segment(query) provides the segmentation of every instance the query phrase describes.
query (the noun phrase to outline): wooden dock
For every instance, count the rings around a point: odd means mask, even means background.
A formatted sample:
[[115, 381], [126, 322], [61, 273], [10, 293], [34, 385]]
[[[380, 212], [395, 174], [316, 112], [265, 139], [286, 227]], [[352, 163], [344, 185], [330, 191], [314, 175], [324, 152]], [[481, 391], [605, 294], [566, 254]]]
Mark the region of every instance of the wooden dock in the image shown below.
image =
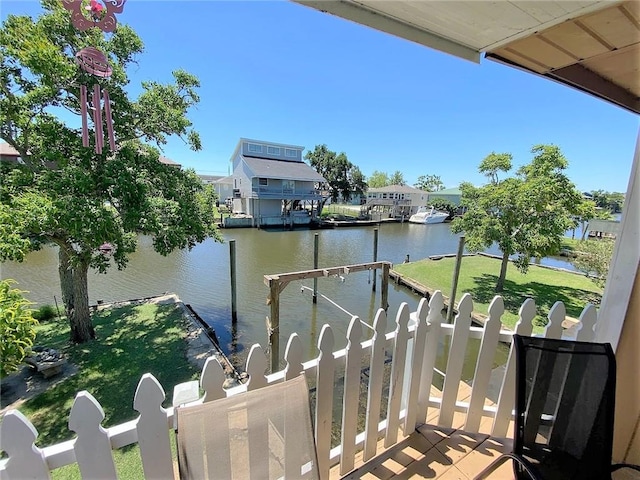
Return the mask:
[[[432, 289], [410, 278], [402, 275], [398, 272], [394, 270], [390, 270], [389, 275], [390, 279], [393, 280], [396, 284], [401, 285], [409, 289], [413, 292], [429, 300], [435, 291]], [[471, 318], [472, 316], [472, 321], [481, 326], [483, 326], [487, 319], [486, 316], [472, 311]], [[450, 298], [443, 293], [444, 307], [445, 312], [448, 308]], [[454, 313], [457, 313], [454, 304]]]

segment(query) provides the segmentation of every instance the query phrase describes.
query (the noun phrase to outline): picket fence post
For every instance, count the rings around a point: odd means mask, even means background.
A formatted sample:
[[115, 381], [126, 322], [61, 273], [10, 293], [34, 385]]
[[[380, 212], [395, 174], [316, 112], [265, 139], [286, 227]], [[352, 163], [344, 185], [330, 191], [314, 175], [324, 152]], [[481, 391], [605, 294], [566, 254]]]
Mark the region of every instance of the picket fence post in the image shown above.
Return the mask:
[[362, 347], [361, 343], [362, 331], [360, 320], [357, 316], [353, 316], [349, 325], [347, 334], [346, 358], [343, 391], [342, 420], [341, 444], [342, 448], [340, 462], [340, 472], [342, 476], [353, 469], [355, 460], [355, 444], [357, 425], [362, 357]]
[[134, 398], [134, 409], [140, 413], [136, 427], [145, 479], [151, 480], [169, 478], [174, 475], [167, 417], [167, 411], [162, 406], [165, 396], [165, 392], [156, 378], [151, 373], [146, 373], [141, 378], [136, 390]]
[[74, 442], [74, 449], [76, 458], [82, 478], [117, 479], [108, 432], [103, 428], [101, 424], [105, 417], [103, 409], [97, 400], [88, 391], [82, 391], [77, 394], [71, 409], [69, 420], [69, 429], [78, 434]]
[[396, 325], [392, 360], [387, 413], [387, 426], [384, 441], [385, 449], [397, 443], [398, 433], [400, 422], [399, 415], [400, 413], [406, 361], [407, 345], [409, 337], [408, 329], [409, 317], [409, 311], [407, 303], [403, 302], [399, 308], [396, 317]]
[[460, 301], [454, 323], [454, 328], [449, 351], [444, 385], [442, 395], [442, 400], [438, 422], [438, 426], [448, 427], [452, 426], [460, 380], [462, 377], [462, 371], [465, 357], [466, 347], [469, 335], [471, 323], [471, 314], [473, 306], [470, 293], [465, 293]]
[[502, 325], [501, 318], [504, 312], [504, 302], [502, 296], [495, 296], [490, 305], [488, 310], [489, 316], [484, 325], [482, 338], [472, 385], [472, 391], [466, 420], [464, 430], [473, 433], [477, 433], [482, 419], [484, 404], [487, 393], [495, 355], [498, 345], [500, 329]]
[[387, 317], [386, 313], [383, 309], [379, 309], [376, 315], [373, 326], [375, 332], [370, 354], [369, 381], [367, 399], [367, 405], [364, 454], [363, 453], [364, 462], [375, 456], [377, 447], [378, 426], [380, 417], [383, 382], [384, 364], [386, 353], [386, 335]]

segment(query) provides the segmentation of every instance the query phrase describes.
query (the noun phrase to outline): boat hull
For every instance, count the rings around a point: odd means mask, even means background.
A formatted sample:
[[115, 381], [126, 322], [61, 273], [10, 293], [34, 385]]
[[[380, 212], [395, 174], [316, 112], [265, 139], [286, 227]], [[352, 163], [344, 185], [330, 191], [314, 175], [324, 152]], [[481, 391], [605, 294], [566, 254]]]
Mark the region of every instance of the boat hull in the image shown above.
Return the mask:
[[422, 208], [408, 219], [410, 223], [423, 224], [434, 224], [443, 223], [448, 217], [448, 213], [438, 211], [433, 208], [425, 212]]

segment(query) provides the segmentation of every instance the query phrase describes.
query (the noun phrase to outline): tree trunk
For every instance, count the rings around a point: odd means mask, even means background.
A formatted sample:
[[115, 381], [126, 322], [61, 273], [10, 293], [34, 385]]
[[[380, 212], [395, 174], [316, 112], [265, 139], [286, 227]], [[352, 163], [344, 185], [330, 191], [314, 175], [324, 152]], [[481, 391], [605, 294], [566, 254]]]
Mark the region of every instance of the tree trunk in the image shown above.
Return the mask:
[[72, 262], [68, 251], [61, 245], [59, 252], [59, 274], [63, 301], [67, 317], [69, 321], [71, 330], [70, 335], [70, 340], [74, 343], [83, 343], [95, 338], [95, 332], [91, 320], [88, 298], [88, 282], [87, 284], [88, 263], [80, 261], [76, 265]]
[[95, 338], [95, 332], [91, 320], [88, 298], [88, 281], [87, 277], [88, 269], [88, 263], [82, 262], [73, 268], [73, 289], [74, 303], [73, 310], [69, 318], [71, 329], [71, 341], [75, 343], [83, 343]]
[[503, 254], [500, 272], [499, 278], [495, 288], [495, 292], [502, 292], [504, 287], [504, 283], [506, 275], [509, 258], [509, 252], [503, 252]]
[[589, 222], [582, 222], [581, 229], [581, 241], [584, 241], [587, 233], [588, 223]]
[[70, 313], [73, 309], [74, 302], [73, 281], [73, 274], [68, 253], [64, 246], [60, 246], [59, 251], [59, 265], [58, 267], [60, 283], [61, 287], [62, 299], [67, 317], [70, 318]]

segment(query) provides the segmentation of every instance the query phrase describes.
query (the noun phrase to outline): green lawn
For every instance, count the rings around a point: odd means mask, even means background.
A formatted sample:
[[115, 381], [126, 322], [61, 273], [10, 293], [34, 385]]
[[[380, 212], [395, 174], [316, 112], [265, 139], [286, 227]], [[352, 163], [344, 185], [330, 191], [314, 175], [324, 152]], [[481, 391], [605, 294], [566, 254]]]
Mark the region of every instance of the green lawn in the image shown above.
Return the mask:
[[[518, 319], [518, 310], [526, 298], [531, 297], [536, 301], [538, 316], [535, 321], [536, 331], [540, 331], [545, 323], [548, 312], [555, 302], [559, 300], [564, 303], [569, 316], [578, 318], [587, 302], [598, 304], [603, 292], [597, 285], [582, 275], [558, 271], [537, 266], [531, 266], [527, 274], [523, 275], [510, 263], [508, 267], [504, 291], [500, 293], [505, 302], [505, 312], [501, 322], [508, 327], [513, 328]], [[481, 256], [463, 257], [456, 298], [458, 301], [466, 291], [471, 294], [474, 302], [474, 311], [486, 315], [491, 301], [496, 294], [495, 290], [500, 268], [500, 260]], [[438, 260], [423, 260], [406, 264], [395, 265], [393, 270], [434, 290], [440, 289], [446, 297], [450, 295], [455, 258], [445, 258]]]
[[[145, 373], [150, 372], [159, 380], [167, 395], [165, 406], [170, 405], [173, 386], [179, 383], [197, 378], [197, 370], [188, 363], [186, 356], [185, 330], [182, 324], [181, 310], [176, 305], [163, 305], [145, 304], [97, 312], [93, 319], [97, 340], [80, 345], [68, 345], [69, 328], [66, 322], [59, 321], [44, 323], [39, 326], [35, 343], [64, 350], [70, 362], [78, 366], [78, 373], [26, 402], [19, 409], [29, 418], [39, 433], [37, 445], [47, 446], [76, 436], [67, 427], [69, 413], [76, 393], [85, 389], [98, 400], [105, 412], [104, 426], [112, 426], [134, 418], [138, 415], [133, 409], [134, 393], [140, 378]], [[113, 453], [120, 478], [141, 478], [142, 472], [138, 447], [130, 446]], [[54, 471], [54, 478], [80, 478], [77, 466], [68, 466]]]

